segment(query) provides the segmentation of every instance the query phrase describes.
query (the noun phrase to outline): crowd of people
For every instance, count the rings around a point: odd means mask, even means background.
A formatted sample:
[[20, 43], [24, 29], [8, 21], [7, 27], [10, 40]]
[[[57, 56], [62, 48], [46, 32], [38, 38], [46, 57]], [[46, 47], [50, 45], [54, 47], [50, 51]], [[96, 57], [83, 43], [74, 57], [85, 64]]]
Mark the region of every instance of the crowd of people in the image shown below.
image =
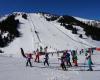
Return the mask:
[[[46, 63], [49, 67], [49, 61], [48, 63], [49, 58], [49, 54], [47, 52], [48, 47], [47, 46], [44, 48], [44, 52], [41, 51], [43, 50], [41, 46], [40, 47], [40, 52], [38, 48], [35, 52], [34, 50], [35, 57], [35, 61], [33, 62], [38, 62], [39, 64], [40, 60], [40, 58], [41, 52], [44, 56], [45, 54], [44, 61], [44, 66]], [[32, 53], [28, 53], [25, 58], [26, 58], [27, 62], [26, 60], [26, 66], [28, 66], [32, 67], [32, 64], [31, 59], [33, 59], [32, 55], [34, 55]]]
[[[77, 68], [78, 64], [78, 61], [77, 63], [78, 58], [77, 54], [77, 50], [67, 50], [63, 51], [63, 52], [60, 58], [57, 59], [59, 59], [61, 63], [60, 62], [60, 66], [63, 70], [67, 70], [68, 67], [76, 66]], [[48, 49], [47, 45], [44, 49], [44, 52], [43, 49], [40, 45], [40, 51], [38, 48], [35, 52], [34, 50], [35, 57], [34, 62], [35, 62], [39, 63], [40, 61], [40, 55], [43, 54], [44, 56], [44, 62], [43, 62], [45, 67], [46, 63], [48, 67], [50, 65], [49, 62], [49, 56]], [[85, 56], [87, 56], [85, 58], [88, 62], [88, 67], [89, 69], [87, 70], [92, 71], [93, 71], [92, 66], [93, 64], [91, 56], [93, 54], [93, 50], [90, 48], [89, 47], [86, 51], [82, 49], [80, 53], [81, 54], [85, 52]], [[34, 55], [32, 53], [28, 53], [26, 56], [26, 61], [27, 59], [26, 64], [26, 66], [28, 66], [32, 67], [32, 63], [31, 59], [33, 59], [32, 55]], [[72, 63], [71, 61], [72, 59]]]

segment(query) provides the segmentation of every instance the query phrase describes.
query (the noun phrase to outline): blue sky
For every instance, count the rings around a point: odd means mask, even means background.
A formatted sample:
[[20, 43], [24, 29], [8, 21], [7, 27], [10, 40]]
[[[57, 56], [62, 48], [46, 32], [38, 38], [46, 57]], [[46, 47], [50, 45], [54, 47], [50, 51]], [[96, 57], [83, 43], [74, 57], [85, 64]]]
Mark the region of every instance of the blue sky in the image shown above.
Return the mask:
[[100, 20], [100, 0], [0, 0], [0, 15], [2, 15], [14, 12], [32, 12], [30, 13], [35, 12], [49, 12], [55, 14], [62, 15], [64, 14], [73, 16], [77, 16], [85, 18], [94, 19]]

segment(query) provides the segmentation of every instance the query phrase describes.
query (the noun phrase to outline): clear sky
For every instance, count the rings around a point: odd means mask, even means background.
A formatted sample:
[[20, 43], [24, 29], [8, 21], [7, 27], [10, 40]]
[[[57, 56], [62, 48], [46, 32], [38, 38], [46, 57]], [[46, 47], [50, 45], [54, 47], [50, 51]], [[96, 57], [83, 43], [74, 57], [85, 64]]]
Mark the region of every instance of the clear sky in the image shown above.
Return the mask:
[[77, 16], [85, 18], [94, 19], [100, 20], [100, 0], [0, 0], [0, 15], [2, 15], [14, 12], [32, 12], [30, 13], [35, 12], [49, 12], [55, 14], [62, 15], [64, 14], [73, 16]]

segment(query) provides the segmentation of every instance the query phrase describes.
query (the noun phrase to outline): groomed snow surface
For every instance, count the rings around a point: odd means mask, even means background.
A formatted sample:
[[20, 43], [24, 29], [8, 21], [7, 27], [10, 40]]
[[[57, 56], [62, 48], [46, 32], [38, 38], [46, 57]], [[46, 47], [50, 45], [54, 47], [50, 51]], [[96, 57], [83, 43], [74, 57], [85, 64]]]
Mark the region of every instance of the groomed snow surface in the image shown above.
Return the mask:
[[[100, 80], [100, 52], [94, 52], [94, 55], [92, 55], [92, 59], [94, 64], [93, 66], [93, 70], [95, 71], [85, 71], [88, 69], [87, 62], [86, 63], [85, 61], [85, 57], [84, 54], [78, 55], [78, 65], [79, 65], [78, 67], [74, 67], [74, 64], [73, 67], [69, 68], [68, 67], [68, 71], [63, 71], [60, 66], [60, 60], [58, 60], [58, 56], [55, 54], [52, 56], [50, 53], [49, 58], [50, 56], [49, 60], [50, 66], [44, 66], [43, 63], [44, 60], [42, 55], [40, 60], [41, 62], [42, 63], [38, 63], [34, 62], [35, 57], [34, 59], [33, 57], [32, 63], [33, 67], [28, 67], [24, 66], [26, 65], [26, 59], [25, 59], [21, 57], [17, 58], [19, 57], [13, 57], [9, 56], [9, 57], [2, 55], [0, 55], [0, 80]], [[85, 63], [85, 64], [84, 66], [84, 61]], [[72, 63], [72, 60], [71, 61]]]

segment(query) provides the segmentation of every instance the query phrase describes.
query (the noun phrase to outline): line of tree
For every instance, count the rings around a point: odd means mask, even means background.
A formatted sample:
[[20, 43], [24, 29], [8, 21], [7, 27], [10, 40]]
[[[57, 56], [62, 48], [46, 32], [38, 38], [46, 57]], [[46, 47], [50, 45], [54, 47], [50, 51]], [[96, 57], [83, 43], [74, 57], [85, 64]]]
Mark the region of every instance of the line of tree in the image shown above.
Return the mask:
[[[73, 17], [66, 15], [62, 16], [58, 21], [59, 23], [64, 24], [63, 26], [67, 28], [65, 29], [71, 29], [72, 31], [72, 33], [77, 34], [77, 29], [73, 28], [72, 25], [74, 25], [82, 27], [85, 32], [85, 33], [89, 38], [89, 36], [94, 40], [100, 41], [100, 27], [99, 29], [96, 25], [92, 26], [94, 25], [89, 25], [80, 21], [77, 20]], [[68, 26], [64, 25], [66, 24], [70, 24]]]
[[[0, 47], [4, 47], [8, 45], [8, 43], [9, 43], [13, 40], [14, 40], [15, 37], [20, 37], [21, 34], [20, 33], [18, 30], [19, 26], [19, 20], [15, 20], [15, 15], [9, 15], [6, 19], [1, 22], [0, 23]], [[6, 32], [7, 34], [7, 36], [4, 36], [3, 38], [3, 36]]]
[[22, 14], [22, 18], [27, 19], [27, 14]]
[[[47, 21], [53, 21], [57, 20], [60, 16], [58, 16], [58, 15], [45, 12], [38, 12], [43, 15]], [[45, 17], [45, 15], [46, 15], [46, 16]]]

